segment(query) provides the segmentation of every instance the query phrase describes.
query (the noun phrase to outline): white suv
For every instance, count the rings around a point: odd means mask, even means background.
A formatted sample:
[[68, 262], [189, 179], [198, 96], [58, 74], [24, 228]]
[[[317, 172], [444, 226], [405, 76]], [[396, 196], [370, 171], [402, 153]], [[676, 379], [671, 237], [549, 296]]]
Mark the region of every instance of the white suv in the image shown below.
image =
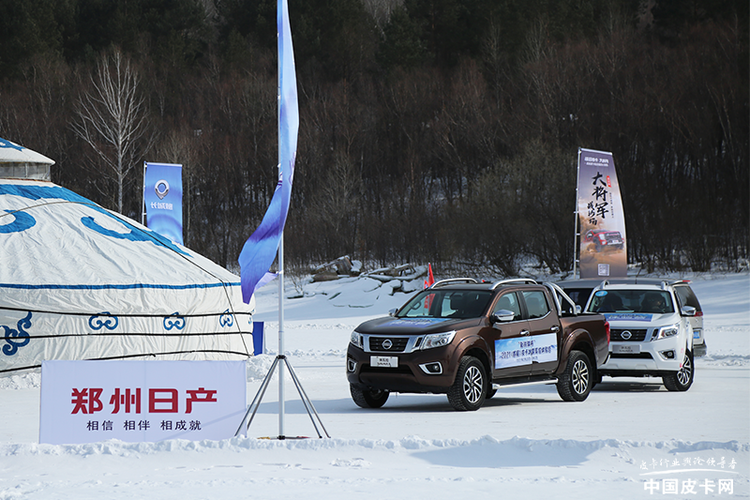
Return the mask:
[[599, 368], [598, 374], [612, 376], [648, 376], [661, 377], [666, 388], [671, 391], [687, 391], [692, 384], [694, 376], [694, 333], [690, 319], [696, 317], [697, 311], [694, 306], [680, 304], [676, 289], [681, 282], [611, 284], [605, 281], [595, 288], [587, 304], [586, 311], [604, 314], [610, 324], [611, 332], [610, 355], [606, 363]]
[[673, 282], [673, 284], [680, 306], [689, 306], [694, 307], [696, 311], [694, 315], [688, 318], [693, 330], [693, 352], [696, 357], [705, 356], [707, 353], [707, 347], [703, 331], [703, 313], [699, 302], [695, 294], [689, 285], [690, 281], [686, 280]]

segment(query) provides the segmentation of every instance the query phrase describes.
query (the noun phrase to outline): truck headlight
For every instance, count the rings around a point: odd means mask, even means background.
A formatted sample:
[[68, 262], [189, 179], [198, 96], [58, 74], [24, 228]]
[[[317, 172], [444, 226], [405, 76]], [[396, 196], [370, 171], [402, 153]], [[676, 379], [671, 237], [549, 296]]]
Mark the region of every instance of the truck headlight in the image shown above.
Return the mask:
[[679, 325], [674, 324], [676, 325], [672, 325], [660, 328], [657, 335], [655, 336], [655, 340], [663, 339], [677, 335], [679, 332]]
[[420, 349], [427, 349], [445, 346], [451, 343], [456, 333], [455, 331], [445, 333], [431, 334], [425, 336], [421, 345]]
[[356, 331], [351, 332], [350, 342], [351, 344], [362, 349], [363, 349], [363, 344], [362, 335]]

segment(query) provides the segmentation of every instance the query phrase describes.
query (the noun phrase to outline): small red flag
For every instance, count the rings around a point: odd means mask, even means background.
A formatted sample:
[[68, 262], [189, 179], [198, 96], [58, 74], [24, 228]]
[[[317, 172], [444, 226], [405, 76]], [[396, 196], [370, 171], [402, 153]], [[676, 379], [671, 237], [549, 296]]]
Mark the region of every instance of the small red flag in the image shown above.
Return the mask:
[[433, 275], [433, 272], [431, 267], [431, 263], [428, 263], [428, 278], [424, 283], [424, 287], [425, 289], [433, 285], [435, 282]]

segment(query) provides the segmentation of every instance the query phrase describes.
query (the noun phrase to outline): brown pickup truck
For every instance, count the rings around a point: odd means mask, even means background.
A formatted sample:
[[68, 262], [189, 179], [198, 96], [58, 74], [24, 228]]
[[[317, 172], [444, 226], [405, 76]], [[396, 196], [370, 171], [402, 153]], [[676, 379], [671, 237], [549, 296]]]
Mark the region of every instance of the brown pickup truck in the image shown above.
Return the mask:
[[347, 375], [353, 400], [361, 408], [379, 408], [387, 401], [390, 392], [446, 394], [451, 405], [457, 410], [476, 410], [502, 386], [538, 383], [556, 384], [559, 395], [566, 401], [584, 401], [597, 379], [597, 368], [607, 360], [609, 348], [609, 326], [602, 314], [579, 314], [574, 302], [555, 284], [518, 279], [481, 283], [469, 277], [439, 281], [417, 294], [400, 309], [391, 311], [389, 316], [368, 321], [358, 326], [352, 333], [347, 355]]

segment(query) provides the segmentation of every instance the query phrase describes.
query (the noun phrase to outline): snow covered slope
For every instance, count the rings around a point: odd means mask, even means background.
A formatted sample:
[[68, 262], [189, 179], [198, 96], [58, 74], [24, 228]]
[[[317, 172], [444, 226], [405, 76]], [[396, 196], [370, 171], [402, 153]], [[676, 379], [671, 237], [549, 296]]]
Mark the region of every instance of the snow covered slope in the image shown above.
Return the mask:
[[[477, 412], [454, 412], [443, 395], [395, 395], [379, 410], [361, 410], [350, 399], [344, 371], [345, 352], [351, 330], [361, 321], [383, 314], [407, 300], [405, 294], [390, 295], [393, 287], [355, 278], [304, 286], [302, 298], [285, 301], [285, 346], [291, 362], [332, 439], [319, 439], [290, 379], [286, 379], [285, 435], [306, 435], [311, 439], [258, 439], [278, 435], [277, 381], [273, 380], [246, 437], [204, 442], [174, 441], [135, 444], [112, 441], [82, 445], [38, 445], [39, 374], [34, 372], [0, 379], [0, 499], [202, 498], [288, 499], [297, 496], [313, 499], [448, 498], [605, 498], [609, 499], [668, 498], [748, 498], [750, 492], [750, 278], [746, 275], [694, 277], [693, 287], [703, 306], [709, 355], [698, 359], [694, 386], [685, 393], [668, 393], [659, 379], [606, 379], [581, 403], [562, 403], [553, 387], [539, 386], [501, 390]], [[265, 321], [268, 353], [248, 362], [248, 401], [255, 395], [276, 354], [278, 324], [276, 286], [272, 283], [258, 292], [256, 320]]]

